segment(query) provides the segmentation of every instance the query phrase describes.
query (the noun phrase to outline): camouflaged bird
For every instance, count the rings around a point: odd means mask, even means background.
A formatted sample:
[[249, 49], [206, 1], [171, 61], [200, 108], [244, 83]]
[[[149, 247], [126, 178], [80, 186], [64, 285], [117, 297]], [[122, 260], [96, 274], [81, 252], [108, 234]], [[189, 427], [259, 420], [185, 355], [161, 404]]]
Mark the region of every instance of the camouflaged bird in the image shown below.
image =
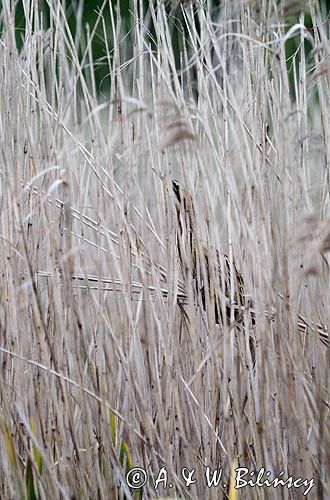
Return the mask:
[[[255, 311], [251, 300], [246, 296], [244, 281], [234, 262], [226, 255], [202, 245], [197, 230], [195, 209], [192, 197], [178, 181], [172, 179], [172, 188], [176, 199], [177, 239], [176, 237], [178, 256], [185, 285], [192, 279], [196, 303], [201, 304], [206, 313], [210, 304], [214, 303], [214, 312], [216, 324], [223, 324], [224, 310], [227, 323], [232, 323], [233, 319], [237, 324], [243, 320], [243, 311], [248, 309], [253, 326], [255, 322]], [[308, 321], [298, 312], [297, 321], [297, 328], [300, 333], [307, 334], [311, 332], [318, 335], [323, 344], [329, 347], [329, 333], [325, 325]], [[265, 316], [271, 321], [275, 318], [274, 313], [264, 312]]]
[[208, 305], [214, 303], [215, 320], [217, 324], [223, 323], [223, 315], [221, 311], [225, 311], [227, 322], [233, 320], [238, 321], [242, 316], [242, 309], [249, 304], [245, 298], [245, 288], [242, 276], [227, 255], [203, 246], [200, 241], [196, 225], [196, 214], [192, 197], [178, 181], [172, 179], [172, 187], [176, 200], [177, 232], [177, 252], [184, 280], [186, 284], [190, 278], [193, 282], [196, 302], [201, 304], [204, 310], [207, 311]]

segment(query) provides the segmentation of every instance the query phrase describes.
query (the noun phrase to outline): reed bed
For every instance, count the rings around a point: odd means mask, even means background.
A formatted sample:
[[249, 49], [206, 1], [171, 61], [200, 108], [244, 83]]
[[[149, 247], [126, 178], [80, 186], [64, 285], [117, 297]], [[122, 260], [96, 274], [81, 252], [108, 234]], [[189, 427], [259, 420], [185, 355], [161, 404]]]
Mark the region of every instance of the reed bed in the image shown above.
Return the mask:
[[[307, 498], [325, 499], [330, 497], [329, 372], [328, 326], [330, 317], [329, 270], [330, 230], [329, 185], [330, 157], [330, 99], [329, 18], [317, 2], [224, 0], [218, 7], [211, 2], [130, 2], [130, 29], [125, 31], [119, 7], [106, 0], [99, 10], [96, 27], [81, 24], [82, 1], [76, 2], [76, 33], [69, 28], [64, 2], [48, 0], [49, 19], [45, 19], [36, 1], [23, 0], [25, 23], [18, 49], [15, 27], [15, 2], [3, 0], [0, 9], [0, 199], [1, 203], [0, 402], [0, 494], [2, 499], [116, 499], [169, 497], [199, 499], [301, 499], [308, 486], [248, 486], [235, 490], [235, 467], [269, 471], [271, 477], [315, 479]], [[183, 275], [177, 247], [177, 224], [172, 179], [177, 179], [191, 195], [196, 213], [196, 233], [211, 261], [215, 248], [227, 255], [240, 271], [251, 306], [243, 310], [239, 321], [215, 323], [214, 307], [202, 307], [194, 291], [190, 266]], [[135, 466], [147, 470], [147, 482], [134, 490], [125, 478]], [[220, 484], [207, 487], [206, 468], [223, 470]], [[104, 58], [94, 61], [92, 47], [95, 37], [104, 45]], [[102, 65], [108, 75], [100, 83], [97, 79], [97, 69]], [[194, 470], [195, 482], [187, 486], [187, 471]], [[162, 469], [168, 480], [155, 483]], [[296, 49], [288, 56], [288, 44], [294, 42]]]

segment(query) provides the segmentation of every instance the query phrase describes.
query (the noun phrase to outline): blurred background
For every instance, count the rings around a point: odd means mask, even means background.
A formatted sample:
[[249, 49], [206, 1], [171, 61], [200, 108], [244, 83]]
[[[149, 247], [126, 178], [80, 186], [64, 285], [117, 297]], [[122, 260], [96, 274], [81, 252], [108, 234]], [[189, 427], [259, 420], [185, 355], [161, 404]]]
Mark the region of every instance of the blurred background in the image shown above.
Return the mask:
[[[110, 78], [108, 78], [108, 66], [106, 61], [107, 55], [105, 50], [104, 35], [104, 30], [99, 18], [99, 13], [102, 12], [103, 22], [107, 29], [107, 42], [110, 52], [113, 51], [114, 43], [112, 26], [116, 24], [116, 15], [120, 10], [121, 20], [121, 37], [125, 38], [131, 35], [135, 20], [130, 5], [130, 0], [113, 1], [109, 0], [75, 0], [59, 2], [64, 12], [73, 38], [76, 42], [78, 36], [78, 55], [82, 56], [86, 48], [87, 40], [87, 33], [95, 33], [91, 40], [91, 51], [95, 64], [95, 82], [100, 95], [104, 97], [109, 94]], [[172, 44], [176, 61], [179, 67], [180, 53], [182, 49], [182, 35], [187, 29], [183, 19], [182, 5], [194, 5], [194, 2], [175, 0], [165, 1], [167, 13], [172, 17]], [[308, 0], [286, 0], [278, 3], [287, 32], [294, 24], [298, 23], [302, 14], [304, 15], [304, 23], [306, 27], [312, 28], [312, 21], [309, 12]], [[25, 35], [25, 25], [24, 2], [20, 0], [17, 3], [15, 25], [16, 23], [16, 38], [17, 46], [20, 50], [23, 46]], [[44, 25], [43, 29], [48, 29], [50, 16], [48, 0], [38, 0], [38, 8], [43, 14]], [[290, 38], [286, 43], [286, 52], [288, 60], [290, 66], [290, 57], [298, 50], [299, 38]], [[203, 0], [209, 4], [213, 13], [213, 20], [217, 19], [221, 6], [221, 0]], [[148, 19], [148, 8], [150, 0], [140, 0], [139, 7], [141, 18]], [[323, 18], [329, 20], [330, 0], [320, 0], [320, 6], [324, 13]], [[153, 37], [155, 31], [151, 17], [150, 22], [146, 27], [149, 31], [151, 47], [153, 44]], [[252, 9], [258, 10], [261, 1], [249, 0]], [[305, 40], [305, 46], [307, 57], [311, 49], [311, 45]], [[77, 30], [77, 26], [86, 28], [86, 31]], [[113, 11], [113, 18], [111, 20], [110, 5]]]

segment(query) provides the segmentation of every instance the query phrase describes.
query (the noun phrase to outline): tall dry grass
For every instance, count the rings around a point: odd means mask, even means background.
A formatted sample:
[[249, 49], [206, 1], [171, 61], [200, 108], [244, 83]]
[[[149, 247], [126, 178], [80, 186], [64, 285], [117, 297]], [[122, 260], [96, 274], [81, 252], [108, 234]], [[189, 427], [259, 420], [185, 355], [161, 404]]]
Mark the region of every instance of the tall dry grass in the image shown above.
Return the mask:
[[[315, 1], [300, 4], [312, 17], [313, 29], [304, 28], [304, 12], [288, 30], [285, 9], [297, 7], [297, 2], [226, 1], [215, 11], [211, 1], [170, 5], [161, 1], [150, 2], [147, 11], [135, 0], [131, 4], [132, 30], [123, 34], [120, 15], [106, 0], [98, 17], [107, 41], [109, 29], [115, 41], [114, 50], [105, 43], [103, 61], [94, 61], [91, 47], [96, 30], [78, 24], [84, 3], [77, 3], [78, 32], [72, 38], [61, 2], [49, 0], [51, 27], [47, 28], [36, 1], [24, 1], [26, 27], [21, 51], [16, 48], [13, 1], [1, 1], [0, 75], [1, 261], [1, 350], [0, 407], [1, 429], [0, 492], [2, 499], [37, 498], [66, 498], [100, 499], [165, 497], [209, 499], [289, 499], [302, 498], [304, 488], [270, 487], [229, 489], [229, 477], [234, 464], [254, 470], [264, 467], [275, 477], [283, 469], [285, 477], [316, 478], [308, 499], [329, 499], [329, 350], [325, 342], [330, 313], [329, 276], [330, 63], [329, 23]], [[175, 202], [170, 179], [179, 179], [193, 198], [197, 215], [196, 232], [210, 254], [216, 248], [228, 254], [242, 273], [255, 312], [246, 310], [239, 325], [216, 325], [213, 308], [199, 308], [191, 283], [184, 283], [177, 254]], [[126, 485], [125, 474], [133, 465], [148, 469], [148, 483], [135, 493]], [[223, 480], [218, 487], [206, 488], [205, 467], [223, 468]], [[97, 64], [107, 64], [108, 76], [101, 93], [94, 76]], [[173, 487], [154, 489], [154, 481], [164, 465]], [[196, 483], [186, 488], [181, 468], [195, 469]], [[285, 46], [292, 37], [298, 42], [296, 53], [287, 61]], [[179, 61], [172, 44], [174, 28], [181, 30]], [[102, 14], [108, 8], [113, 23], [105, 25]]]

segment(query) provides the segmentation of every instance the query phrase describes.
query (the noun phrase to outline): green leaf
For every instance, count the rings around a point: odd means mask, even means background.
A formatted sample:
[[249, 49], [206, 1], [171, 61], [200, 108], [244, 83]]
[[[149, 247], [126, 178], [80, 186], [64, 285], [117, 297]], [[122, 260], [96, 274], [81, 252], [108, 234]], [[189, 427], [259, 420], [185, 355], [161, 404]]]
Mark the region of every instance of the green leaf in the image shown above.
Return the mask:
[[27, 500], [38, 500], [38, 497], [35, 490], [34, 485], [33, 467], [30, 459], [29, 458], [26, 467], [26, 475], [25, 480], [26, 492], [26, 496]]
[[[36, 446], [33, 443], [32, 447], [35, 460], [36, 460], [37, 468], [39, 475], [41, 475], [43, 470], [43, 460]], [[31, 417], [30, 420], [30, 426], [32, 434], [36, 437], [36, 432], [35, 423], [33, 417]]]

